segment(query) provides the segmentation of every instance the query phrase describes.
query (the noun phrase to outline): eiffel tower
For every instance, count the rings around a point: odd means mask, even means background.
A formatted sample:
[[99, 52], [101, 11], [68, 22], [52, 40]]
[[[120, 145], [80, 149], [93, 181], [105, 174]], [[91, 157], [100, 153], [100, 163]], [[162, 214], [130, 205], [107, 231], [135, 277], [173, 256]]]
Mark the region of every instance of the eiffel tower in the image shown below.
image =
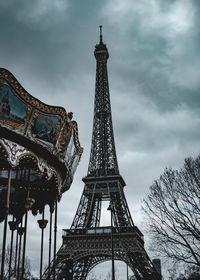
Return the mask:
[[[70, 229], [63, 229], [63, 244], [57, 253], [56, 262], [49, 267], [44, 274], [42, 279], [48, 279], [85, 280], [89, 272], [99, 263], [112, 259], [112, 264], [114, 269], [114, 259], [123, 261], [130, 267], [134, 274], [136, 280], [160, 280], [161, 276], [154, 266], [147, 254], [144, 248], [144, 242], [143, 235], [139, 229], [134, 225], [127, 203], [124, 193], [125, 182], [119, 172], [114, 140], [108, 79], [107, 66], [107, 62], [109, 55], [107, 48], [102, 39], [102, 28], [100, 25], [100, 42], [95, 47], [94, 55], [97, 63], [96, 72], [96, 82], [94, 112], [93, 130], [91, 151], [87, 176], [82, 179], [85, 185], [75, 216]], [[110, 204], [109, 208], [111, 211], [111, 225], [107, 227], [100, 227], [102, 201], [108, 201]], [[54, 273], [57, 277], [52, 278], [54, 268]]]

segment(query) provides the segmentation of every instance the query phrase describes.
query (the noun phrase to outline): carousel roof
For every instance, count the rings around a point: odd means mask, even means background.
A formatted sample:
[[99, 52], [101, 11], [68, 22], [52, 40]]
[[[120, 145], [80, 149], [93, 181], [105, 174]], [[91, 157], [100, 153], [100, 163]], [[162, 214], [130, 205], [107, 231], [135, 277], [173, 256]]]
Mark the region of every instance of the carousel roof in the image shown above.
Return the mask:
[[[4, 200], [2, 193], [4, 192], [7, 185], [6, 177], [10, 168], [12, 170], [11, 197], [11, 202], [20, 204], [20, 197], [26, 198], [27, 189], [38, 205], [38, 209], [45, 203], [50, 204], [50, 202], [60, 198], [63, 192], [70, 188], [76, 168], [80, 160], [83, 150], [80, 144], [78, 134], [78, 127], [76, 121], [72, 120], [72, 112], [68, 112], [62, 107], [48, 105], [39, 100], [28, 93], [8, 70], [0, 68], [0, 163], [0, 200]], [[27, 169], [25, 178], [22, 176]]]

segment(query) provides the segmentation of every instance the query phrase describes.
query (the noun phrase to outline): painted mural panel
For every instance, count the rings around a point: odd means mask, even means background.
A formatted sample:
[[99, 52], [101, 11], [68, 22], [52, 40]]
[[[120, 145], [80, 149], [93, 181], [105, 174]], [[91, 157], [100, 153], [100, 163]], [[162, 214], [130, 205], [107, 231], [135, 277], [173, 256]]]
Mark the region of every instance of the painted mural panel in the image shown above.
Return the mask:
[[32, 131], [32, 135], [37, 138], [44, 141], [45, 142], [47, 142], [53, 145], [55, 145], [61, 128], [60, 125], [60, 123], [57, 116], [52, 116], [43, 114], [39, 114], [37, 118], [35, 120], [34, 125]]
[[12, 90], [6, 85], [2, 85], [0, 88], [0, 121], [2, 121], [6, 123], [15, 127], [17, 127], [23, 125], [25, 121], [26, 111], [26, 104], [22, 101], [16, 96], [14, 94]]

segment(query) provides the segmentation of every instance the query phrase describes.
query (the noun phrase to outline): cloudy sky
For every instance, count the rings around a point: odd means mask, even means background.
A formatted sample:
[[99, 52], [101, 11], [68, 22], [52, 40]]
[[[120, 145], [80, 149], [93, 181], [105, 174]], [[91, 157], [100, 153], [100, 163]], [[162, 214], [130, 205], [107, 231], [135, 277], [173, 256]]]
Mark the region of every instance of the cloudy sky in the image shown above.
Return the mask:
[[[151, 184], [162, 172], [165, 167], [179, 168], [186, 156], [195, 156], [199, 153], [200, 125], [200, 54], [199, 50], [200, 38], [199, 26], [200, 2], [199, 0], [92, 0], [8, 0], [0, 2], [0, 32], [1, 36], [0, 51], [0, 67], [10, 70], [27, 91], [47, 104], [64, 106], [68, 112], [74, 111], [74, 119], [79, 123], [79, 134], [81, 143], [84, 148], [84, 154], [82, 158], [70, 190], [63, 195], [62, 201], [59, 205], [59, 233], [58, 248], [61, 243], [61, 229], [69, 227], [75, 213], [84, 185], [81, 179], [87, 174], [92, 130], [93, 110], [95, 79], [95, 59], [93, 55], [94, 47], [99, 39], [99, 25], [103, 24], [103, 40], [107, 45], [110, 55], [108, 62], [108, 67], [115, 139], [120, 172], [127, 184], [125, 191], [130, 209], [135, 223], [142, 229], [141, 203]], [[32, 222], [29, 231], [30, 241], [27, 249], [35, 268], [40, 254], [36, 252], [39, 245], [39, 232], [36, 220], [29, 218]], [[109, 215], [104, 211], [104, 223], [109, 222]]]

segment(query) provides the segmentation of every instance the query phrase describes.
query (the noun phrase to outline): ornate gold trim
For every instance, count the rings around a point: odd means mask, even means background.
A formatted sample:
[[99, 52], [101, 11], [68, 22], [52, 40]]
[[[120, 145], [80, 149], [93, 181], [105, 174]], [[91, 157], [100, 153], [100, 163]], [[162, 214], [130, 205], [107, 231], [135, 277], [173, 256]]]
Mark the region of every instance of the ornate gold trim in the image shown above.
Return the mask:
[[78, 133], [78, 125], [76, 121], [71, 121], [70, 124], [73, 129], [74, 135], [74, 143], [76, 148], [79, 152], [81, 154], [83, 153], [83, 149], [80, 144]]
[[43, 113], [50, 114], [58, 115], [61, 122], [61, 125], [65, 122], [67, 121], [67, 115], [66, 111], [63, 107], [48, 105], [40, 101], [36, 98], [35, 98], [25, 90], [17, 80], [12, 74], [12, 73], [7, 70], [3, 68], [0, 68], [0, 86], [4, 85], [8, 85], [12, 87], [12, 88], [20, 99], [21, 99], [26, 103], [32, 106]]

